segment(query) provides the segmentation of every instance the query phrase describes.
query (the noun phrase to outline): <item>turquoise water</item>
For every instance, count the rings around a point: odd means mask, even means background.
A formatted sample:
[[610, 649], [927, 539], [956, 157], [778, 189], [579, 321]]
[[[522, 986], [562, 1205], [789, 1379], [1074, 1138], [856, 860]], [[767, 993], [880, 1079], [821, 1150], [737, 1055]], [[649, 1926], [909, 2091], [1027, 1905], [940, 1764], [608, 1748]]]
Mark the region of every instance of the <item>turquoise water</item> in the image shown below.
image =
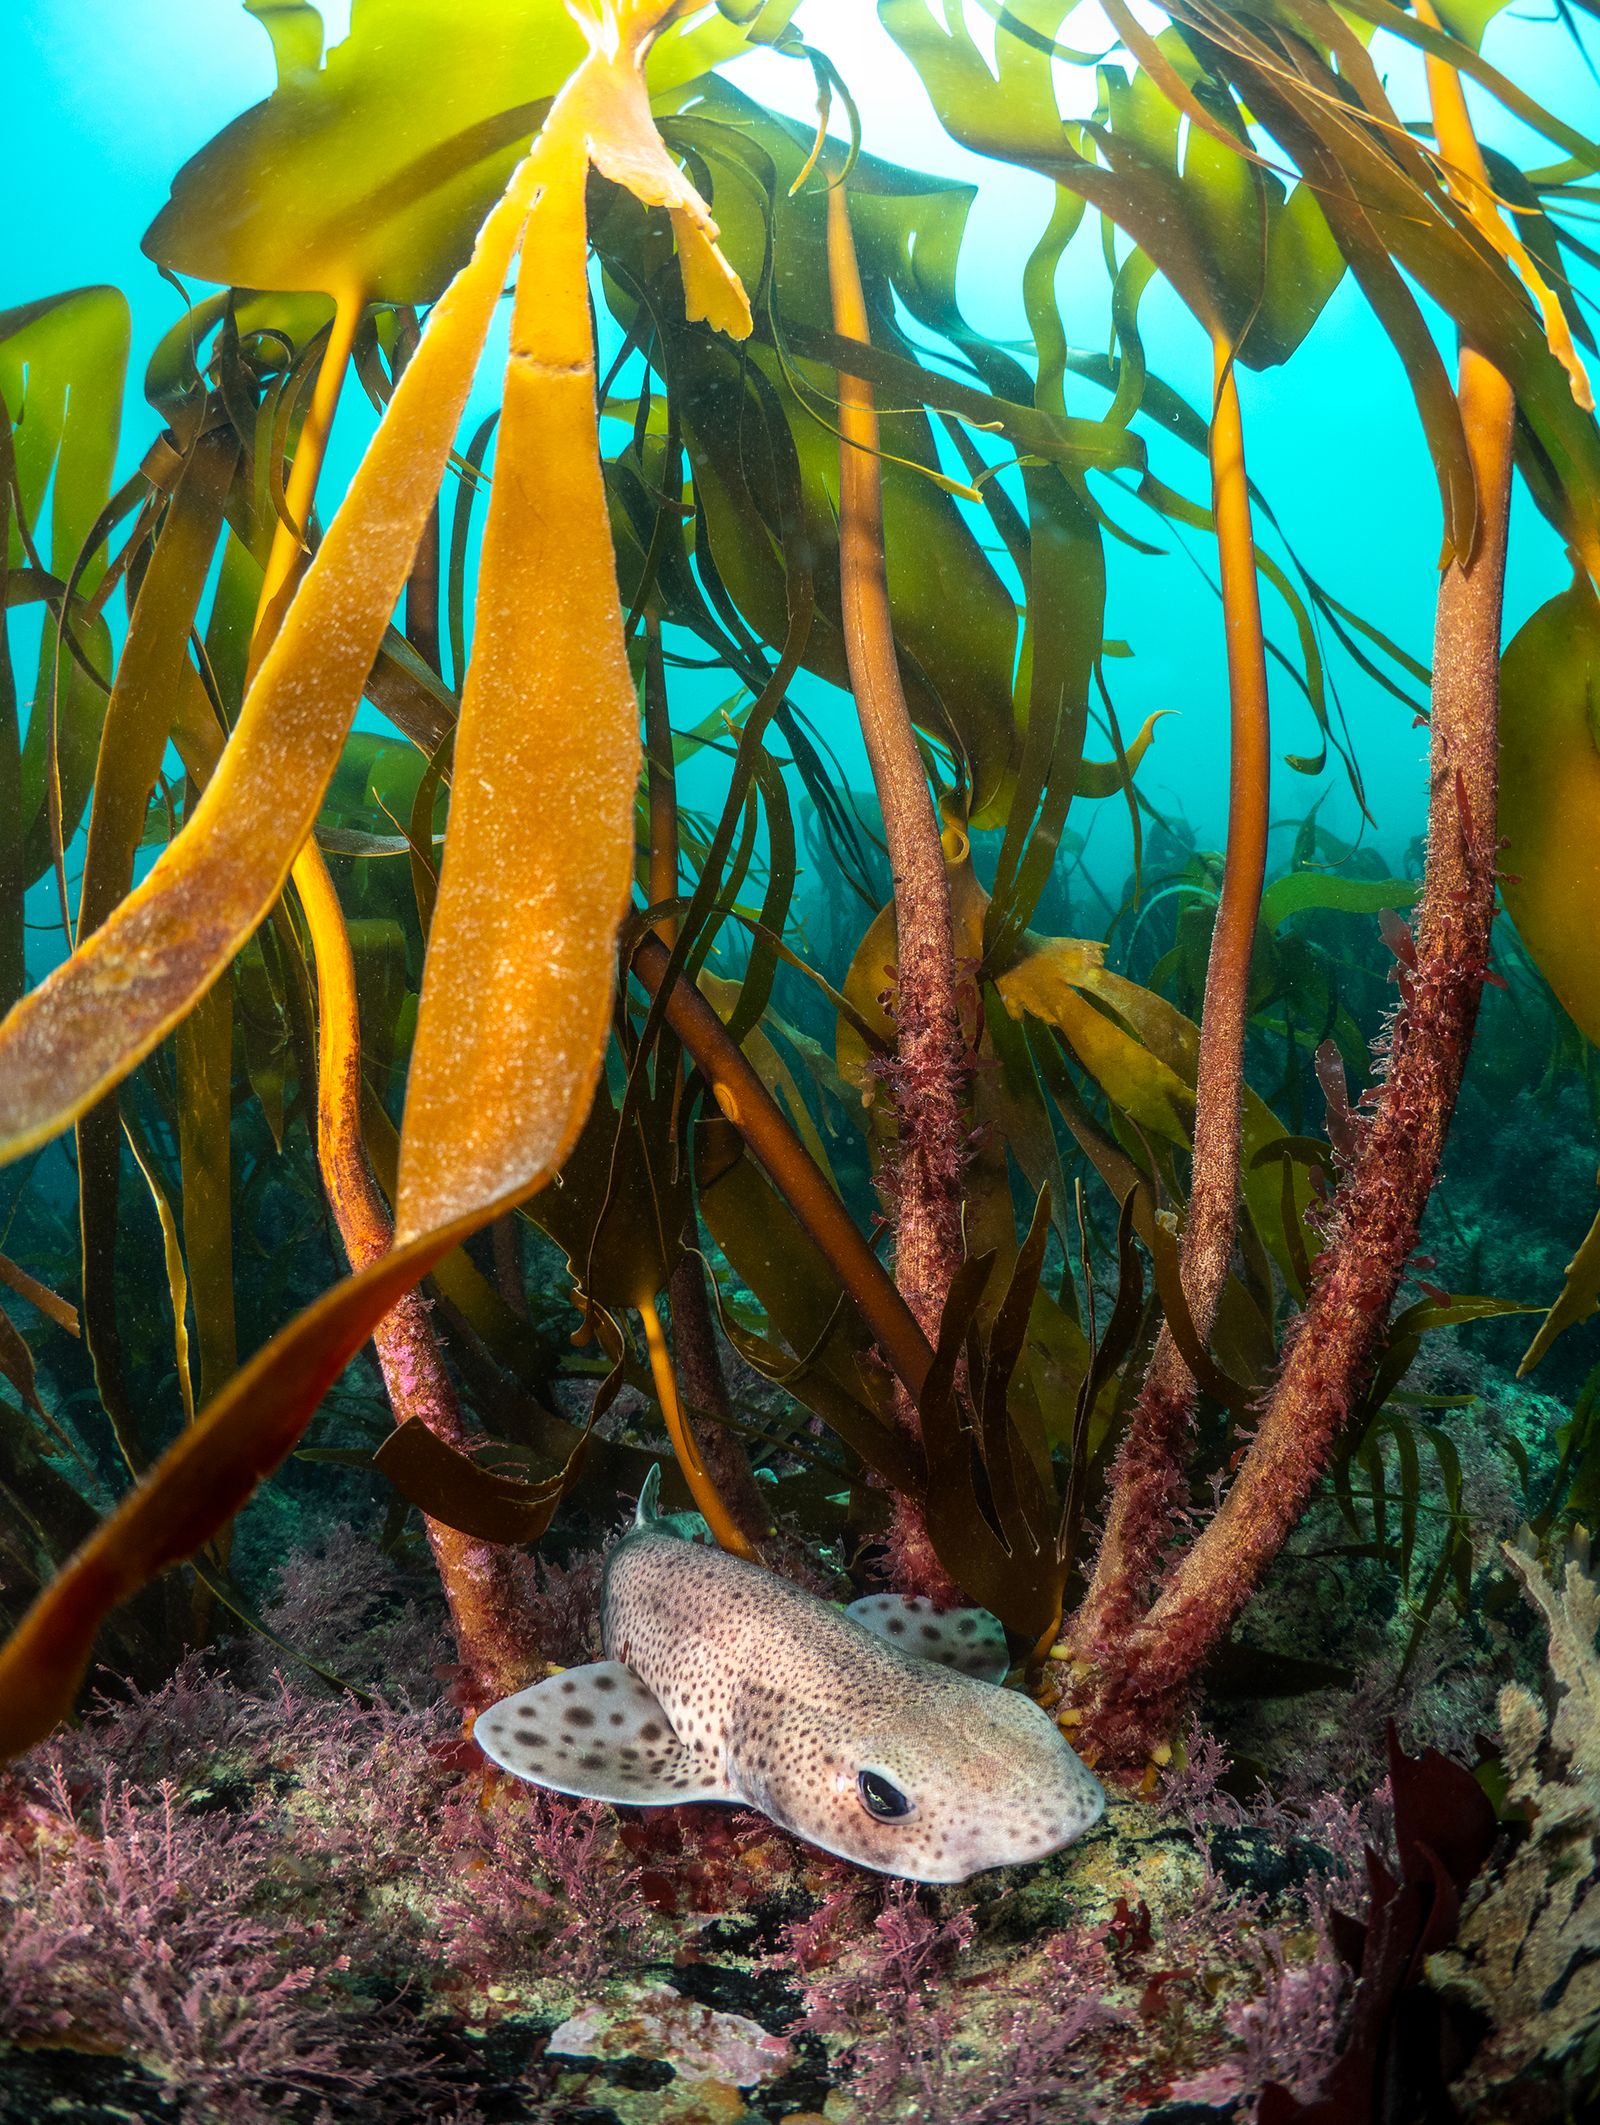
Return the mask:
[[[134, 339], [122, 458], [130, 470], [154, 429], [137, 389], [145, 355], [176, 314], [176, 298], [137, 249], [176, 168], [226, 121], [269, 92], [275, 77], [267, 37], [234, 0], [20, 0], [0, 28], [0, 122], [11, 168], [28, 201], [0, 252], [0, 306], [101, 279], [124, 287], [134, 306]], [[1399, 363], [1348, 274], [1316, 329], [1286, 367], [1241, 376], [1250, 466], [1295, 554], [1326, 587], [1417, 656], [1427, 658], [1440, 519], [1431, 467]], [[1184, 551], [1155, 517], [1131, 501], [1114, 512], [1128, 530], [1172, 550], [1155, 562], [1111, 547], [1107, 633], [1136, 652], [1109, 667], [1125, 732], [1155, 709], [1171, 709], [1140, 782], [1156, 807], [1188, 818], [1205, 846], [1220, 843], [1225, 805], [1225, 680], [1209, 541], [1191, 536]], [[977, 185], [958, 287], [969, 320], [996, 339], [1023, 337], [1019, 271], [1049, 211], [1045, 180], [966, 154], [937, 124], [916, 74], [879, 26], [867, 0], [803, 0], [795, 22], [837, 62], [861, 107], [866, 142], [876, 153]], [[1393, 869], [1423, 821], [1423, 744], [1403, 711], [1335, 653], [1332, 668], [1369, 794], [1376, 846]], [[1540, 23], [1502, 14], [1490, 27], [1485, 53], [1558, 114], [1591, 131], [1600, 93], [1568, 43]], [[1277, 814], [1293, 822], [1323, 793], [1322, 823], [1352, 839], [1361, 825], [1336, 757], [1316, 785], [1282, 765], [1281, 755], [1315, 751], [1315, 730], [1302, 698], [1276, 679]], [[1210, 388], [1210, 351], [1194, 322], [1158, 280], [1140, 316], [1153, 370], [1203, 408]], [[1506, 609], [1508, 635], [1564, 576], [1558, 541], [1519, 490]], [[1103, 348], [1108, 330], [1107, 280], [1091, 216], [1067, 253], [1061, 280], [1064, 319], [1076, 345]], [[744, 91], [807, 121], [815, 111], [810, 69], [772, 54], [751, 55], [729, 70]], [[1104, 805], [1093, 819], [1090, 862], [1113, 891], [1127, 866], [1128, 838], [1120, 806]], [[847, 703], [804, 680], [799, 695], [821, 720], [857, 783], [863, 776]], [[1374, 53], [1402, 109], [1422, 107], [1416, 57], [1380, 35]], [[1469, 87], [1487, 143], [1539, 160], [1514, 122]], [[347, 473], [365, 429], [366, 406], [352, 391], [329, 463], [335, 481]], [[1198, 498], [1199, 461], [1154, 437], [1153, 467]], [[1061, 71], [1067, 112], [1092, 102], [1091, 75]], [[323, 8], [330, 47], [348, 28], [348, 6]], [[1293, 629], [1267, 593], [1268, 629], [1288, 647]], [[1072, 35], [1094, 48], [1096, 9], [1072, 17]], [[1097, 411], [1105, 399], [1081, 383], [1068, 410]], [[478, 389], [485, 408], [494, 402], [494, 345]], [[695, 714], [718, 697], [685, 689], [679, 701]], [[1590, 21], [1580, 33], [1600, 50], [1600, 30]]]

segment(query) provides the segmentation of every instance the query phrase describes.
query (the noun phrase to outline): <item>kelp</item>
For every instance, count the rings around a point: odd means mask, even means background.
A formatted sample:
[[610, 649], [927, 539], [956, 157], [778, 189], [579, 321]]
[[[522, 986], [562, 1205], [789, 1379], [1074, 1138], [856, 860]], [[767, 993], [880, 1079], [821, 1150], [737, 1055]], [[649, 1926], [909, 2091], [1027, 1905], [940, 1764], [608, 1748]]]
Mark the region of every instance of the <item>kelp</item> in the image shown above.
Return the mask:
[[1600, 885], [1600, 848], [1592, 828], [1600, 793], [1600, 603], [1590, 582], [1580, 579], [1532, 616], [1506, 650], [1503, 663], [1500, 750], [1505, 901], [1520, 937], [1560, 1002], [1589, 1040], [1600, 1041], [1600, 976], [1586, 931]]
[[[1464, 438], [1442, 363], [1403, 275], [1411, 275], [1512, 378], [1546, 466], [1541, 491], [1581, 551], [1595, 555], [1592, 502], [1597, 437], [1507, 255], [1511, 239], [1484, 236], [1484, 205], [1496, 197], [1485, 179], [1447, 187], [1444, 169], [1408, 136], [1356, 34], [1324, 0], [1302, 0], [1276, 13], [1199, 1], [1170, 8], [1171, 26], [1154, 39], [1128, 25], [1144, 71], [1101, 68], [1102, 103], [1089, 121], [1061, 122], [1048, 65], [1049, 32], [999, 35], [993, 74], [957, 15], [939, 24], [919, 0], [880, 0], [880, 15], [921, 74], [942, 120], [962, 144], [1033, 167], [1081, 196], [1144, 248], [1207, 329], [1225, 331], [1246, 363], [1282, 361], [1302, 336], [1345, 267], [1353, 273], [1405, 366], [1438, 472], [1448, 544], [1465, 555], [1473, 538], [1474, 497]], [[1472, 46], [1385, 8], [1385, 26], [1472, 72], [1529, 122], [1593, 166], [1595, 150], [1480, 61]], [[1304, 175], [1287, 201], [1276, 173], [1250, 140], [1241, 103]], [[1190, 119], [1182, 175], [1176, 163], [1180, 118]]]
[[[892, 1036], [880, 1065], [895, 1117], [892, 1163], [884, 1168], [883, 1191], [891, 1213], [896, 1284], [926, 1336], [942, 1340], [963, 1246], [961, 1185], [967, 1058], [959, 1007], [952, 907], [939, 822], [902, 685], [888, 582], [880, 426], [872, 388], [845, 365], [838, 372], [840, 593], [847, 668], [883, 823], [893, 889], [896, 940], [892, 976]], [[842, 171], [830, 184], [827, 207], [827, 256], [833, 327], [841, 339], [866, 348], [871, 337], [851, 224], [848, 178]], [[909, 1502], [897, 1499], [889, 1546], [896, 1575], [917, 1592], [948, 1601], [959, 1591]], [[898, 1406], [902, 1425], [920, 1433], [928, 1404], [923, 1400]], [[934, 1454], [935, 1470], [952, 1458]]]
[[[97, 1532], [65, 1508], [27, 1542], [37, 1580], [79, 1548], [0, 1657], [0, 1740], [20, 1745], [66, 1708], [99, 1618], [156, 1571], [219, 1536], [355, 1349], [374, 1334], [396, 1429], [346, 1395], [309, 1452], [376, 1474], [429, 1524], [474, 1699], [532, 1672], [519, 1557], [578, 1486], [637, 1485], [658, 1435], [721, 1541], [783, 1559], [789, 1535], [926, 1527], [926, 1584], [985, 1601], [1076, 1695], [1094, 1743], [1143, 1760], [1319, 1481], [1425, 1617], [1464, 1582], [1461, 1455], [1403, 1397], [1425, 1330], [1513, 1305], [1436, 1293], [1384, 1320], [1410, 1246], [1392, 1185], [1420, 1212], [1486, 960], [1484, 703], [1502, 472], [1485, 447], [1484, 363], [1515, 385], [1529, 488], [1581, 554], [1591, 554], [1595, 457], [1561, 215], [1595, 156], [1475, 53], [1472, 21], [1382, 18], [1427, 53], [1442, 114], [1454, 64], [1573, 158], [1566, 175], [1476, 164], [1457, 115], [1408, 131], [1347, 13], [1181, 0], [1157, 26], [1117, 5], [1092, 113], [1061, 118], [1051, 5], [996, 13], [992, 66], [957, 8], [879, 7], [957, 140], [1051, 178], [1054, 202], [1020, 278], [1031, 351], [977, 332], [955, 300], [973, 190], [771, 114], [709, 70], [754, 38], [805, 60], [782, 3], [705, 15], [652, 3], [567, 12], [365, 0], [325, 64], [313, 10], [266, 10], [280, 85], [182, 171], [146, 247], [167, 269], [222, 280], [165, 334], [145, 384], [166, 431], [119, 494], [108, 491], [116, 301], [94, 291], [22, 315], [31, 379], [98, 347], [42, 424], [10, 403], [4, 607], [45, 602], [50, 655], [27, 724], [1, 704], [0, 972], [21, 989], [21, 893], [89, 818], [74, 950], [0, 1023], [0, 1111], [13, 1157], [77, 1121], [84, 1323], [102, 1403], [138, 1485]], [[1261, 892], [1267, 687], [1293, 686], [1318, 726], [1298, 773], [1341, 753], [1340, 659], [1416, 712], [1428, 670], [1303, 569], [1241, 461], [1243, 373], [1291, 364], [1348, 272], [1397, 348], [1436, 462], [1448, 555], [1431, 702], [1438, 759], [1432, 846], [1422, 889], [1305, 817], [1284, 874]], [[1227, 848], [1200, 850], [1150, 799], [1153, 713], [1123, 742], [1105, 540], [1142, 565], [1151, 525], [1218, 543], [1239, 745]], [[1506, 660], [1506, 893], [1529, 949], [1581, 1023], [1586, 587], [1549, 606]], [[889, 1211], [923, 1113], [907, 1061], [903, 884], [908, 807], [949, 899], [945, 1244], [938, 1277], [895, 1279], [874, 1251], [864, 1173]], [[1200, 1531], [1148, 1611], [1070, 1618], [1118, 1545], [1089, 1546], [1154, 1350], [1201, 1415], [1165, 1441], [1149, 1559], [1184, 1512]], [[118, 1312], [118, 1200], [154, 1205], [185, 1426], [165, 1452], [141, 1323]], [[850, 685], [867, 721], [886, 676], [900, 748], [894, 788], [853, 792], [795, 693], [800, 674]], [[1105, 937], [1084, 935], [1078, 798], [1128, 806], [1135, 870]], [[1193, 406], [1153, 370], [1140, 319], [1164, 284], [1214, 341], [1212, 403]], [[1056, 296], [1062, 260], [1099, 240], [1110, 276], [1110, 350], [1075, 348]], [[305, 1269], [249, 1291], [262, 1192], [294, 1198]], [[492, 319], [520, 248], [501, 406], [462, 429]], [[1363, 1102], [1346, 1090], [1394, 974], [1402, 1003], [1386, 1085]], [[372, 438], [343, 498], [315, 492], [335, 409]], [[755, 1422], [725, 1389], [718, 1336], [780, 1391]], [[1458, 404], [1416, 291], [1475, 349]], [[325, 1194], [354, 1275], [305, 1307], [325, 1258]], [[625, 1380], [654, 1405], [615, 1441], [593, 1429]], [[1592, 1301], [1585, 1249], [1542, 1341]], [[45, 1464], [35, 1408], [0, 1474]], [[591, 1399], [579, 1423], [545, 1405], [563, 1377]], [[1205, 501], [1174, 484], [1185, 453], [1210, 460]], [[685, 721], [683, 667], [719, 675]], [[51, 459], [58, 538], [40, 550]], [[249, 1610], [212, 1558], [205, 1583]], [[363, 698], [389, 729], [352, 733]]]
[[[473, 258], [439, 302], [359, 472], [267, 649], [223, 758], [182, 835], [117, 912], [0, 1027], [0, 1070], [14, 1151], [42, 1138], [137, 1061], [211, 982], [270, 904], [311, 821], [420, 535], [511, 254], [521, 240], [525, 271], [507, 387], [522, 414], [496, 493], [483, 610], [495, 609], [494, 579], [524, 582], [535, 614], [589, 601], [601, 652], [613, 645], [613, 830], [596, 831], [594, 639], [560, 637], [530, 696], [544, 711], [542, 761], [551, 833], [516, 836], [524, 886], [546, 886], [547, 933], [520, 932], [521, 956], [450, 986], [475, 880], [463, 876], [464, 909], [437, 913], [429, 937], [446, 970], [423, 1000], [402, 1145], [395, 1249], [333, 1293], [240, 1375], [88, 1545], [0, 1655], [6, 1738], [47, 1729], [69, 1700], [101, 1612], [221, 1526], [303, 1429], [322, 1388], [399, 1297], [460, 1237], [538, 1186], [576, 1137], [598, 1072], [610, 1002], [594, 968], [607, 965], [632, 868], [632, 788], [638, 761], [634, 694], [623, 654], [603, 493], [590, 419], [592, 351], [583, 269], [584, 183], [591, 160], [671, 209], [689, 262], [690, 302], [737, 331], [747, 318], [742, 291], [716, 252], [708, 212], [659, 147], [636, 64], [666, 10], [655, 4], [609, 18], [481, 234]], [[526, 624], [507, 642], [503, 672], [480, 633], [458, 733], [453, 797], [469, 843], [502, 832], [504, 815], [474, 804], [462, 754], [522, 704], [504, 691], [528, 674]], [[436, 1125], [428, 1109], [428, 1042], [451, 1067], [449, 1020], [484, 1008], [496, 1021], [481, 1061], [531, 1106], [448, 1106]], [[545, 476], [565, 472], [567, 515], [555, 540], [545, 519], [517, 522], [516, 466], [543, 450]], [[47, 1089], [28, 1061], [64, 1040], [77, 1065], [74, 1084]], [[129, 966], [147, 974], [141, 1011], [124, 1004], [107, 1038], [105, 984], [123, 985]], [[550, 752], [564, 726], [574, 790], [564, 791]], [[578, 898], [572, 875], [587, 864], [587, 896]], [[545, 274], [566, 301], [546, 303]]]
[[[1270, 729], [1266, 661], [1234, 339], [1220, 324], [1213, 327], [1214, 397], [1209, 447], [1225, 626], [1230, 703], [1229, 801], [1226, 852], [1207, 961], [1202, 1019], [1195, 1048], [1195, 1100], [1190, 1185], [1181, 1240], [1163, 1288], [1165, 1316], [1111, 1473], [1105, 1529], [1077, 1628], [1083, 1645], [1098, 1644], [1113, 1622], [1125, 1622], [1145, 1594], [1180, 1504], [1180, 1470], [1190, 1448], [1196, 1396], [1201, 1387], [1241, 1412], [1247, 1399], [1224, 1384], [1207, 1351], [1226, 1290], [1241, 1215], [1244, 1071], [1254, 941], [1261, 911], [1269, 829]], [[1160, 1279], [1162, 1242], [1152, 1227]]]
[[[583, 22], [554, 0], [491, 0], [464, 13], [449, 0], [362, 0], [347, 37], [329, 51], [323, 66], [310, 46], [278, 45], [278, 91], [231, 124], [185, 166], [144, 242], [148, 254], [170, 270], [246, 289], [318, 290], [336, 298], [353, 288], [367, 301], [431, 303], [465, 264], [479, 233], [559, 92], [588, 50]], [[749, 34], [770, 42], [792, 12], [792, 0], [766, 0], [747, 28], [728, 20], [667, 20], [644, 56], [653, 95], [694, 79], [744, 48]]]
[[[804, 538], [817, 599], [800, 654], [806, 666], [841, 684], [848, 676], [839, 616], [837, 384], [829, 369], [797, 360], [788, 344], [796, 329], [827, 327], [824, 188], [815, 184], [792, 199], [787, 192], [803, 161], [802, 130], [767, 116], [725, 84], [696, 85], [668, 133], [716, 177], [727, 253], [753, 292], [754, 334], [737, 354], [682, 321], [682, 299], [651, 270], [648, 221], [619, 199], [596, 230], [613, 311], [629, 330], [647, 316], [695, 483], [697, 560], [708, 555], [740, 618], [768, 642], [782, 642], [788, 623], [787, 545]], [[906, 646], [906, 688], [912, 715], [966, 760], [981, 801], [1003, 776], [1011, 749], [1010, 678], [1016, 622], [1010, 599], [952, 499], [926, 474], [937, 471], [937, 449], [927, 420], [896, 390], [884, 428], [883, 504], [890, 551], [925, 554], [929, 565], [891, 580], [897, 635]], [[857, 163], [850, 182], [858, 202], [882, 199], [897, 221], [909, 206], [919, 230], [963, 213], [971, 195], [867, 159]], [[906, 240], [893, 220], [885, 227], [858, 203], [863, 270], [872, 289], [871, 332], [882, 344], [883, 268]], [[964, 617], [959, 631], [942, 625], [941, 603], [955, 599]]]
[[[1493, 863], [1497, 770], [1498, 659], [1516, 405], [1511, 385], [1470, 343], [1461, 349], [1458, 397], [1477, 482], [1481, 526], [1469, 561], [1445, 563], [1436, 610], [1431, 727], [1435, 799], [1416, 937], [1382, 1094], [1351, 1155], [1333, 1209], [1334, 1235], [1315, 1267], [1304, 1315], [1234, 1483], [1208, 1523], [1164, 1577], [1153, 1602], [1127, 1641], [1111, 1650], [1095, 1686], [1101, 1717], [1112, 1700], [1136, 1722], [1162, 1716], [1171, 1692], [1229, 1627], [1328, 1465], [1377, 1359], [1381, 1330], [1415, 1241], [1457, 1099], [1486, 971], [1494, 901]], [[1438, 133], [1456, 165], [1481, 173], [1481, 159], [1456, 75], [1431, 59], [1428, 80]]]
[[[79, 824], [93, 775], [110, 665], [110, 637], [93, 601], [107, 568], [100, 538], [128, 504], [110, 496], [131, 322], [126, 299], [118, 289], [95, 286], [40, 300], [0, 314], [0, 422], [9, 430], [0, 459], [0, 529], [4, 535], [6, 583], [0, 613], [27, 599], [42, 599], [48, 611], [37, 668], [36, 710], [19, 745], [14, 706], [0, 719], [0, 785], [6, 870], [0, 932], [5, 972], [0, 995], [9, 1006], [21, 989], [23, 890], [54, 864], [59, 875], [61, 922], [67, 921], [62, 852]], [[42, 521], [48, 499], [49, 537]]]

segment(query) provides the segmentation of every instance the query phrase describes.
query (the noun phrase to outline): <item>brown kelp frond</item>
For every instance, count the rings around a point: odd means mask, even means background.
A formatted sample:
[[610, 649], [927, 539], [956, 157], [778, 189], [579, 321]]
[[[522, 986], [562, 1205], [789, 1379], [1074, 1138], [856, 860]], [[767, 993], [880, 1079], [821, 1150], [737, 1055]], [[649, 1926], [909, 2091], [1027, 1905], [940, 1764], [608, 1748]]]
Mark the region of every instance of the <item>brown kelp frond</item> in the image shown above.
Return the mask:
[[[455, 827], [479, 873], [444, 862], [401, 1147], [397, 1246], [301, 1317], [218, 1397], [33, 1609], [0, 1658], [4, 1745], [17, 1748], [66, 1710], [104, 1610], [221, 1527], [299, 1435], [328, 1382], [397, 1299], [459, 1238], [537, 1187], [577, 1137], [603, 1057], [614, 940], [630, 881], [638, 737], [592, 420], [593, 358], [584, 274], [584, 189], [592, 140], [616, 133], [608, 154], [654, 196], [669, 198], [703, 278], [720, 273], [711, 244], [651, 126], [637, 62], [667, 8], [629, 6], [581, 66], [485, 227], [473, 259], [438, 304], [365, 458], [261, 664], [226, 752], [189, 825], [138, 890], [11, 1018], [13, 1148], [38, 1139], [138, 1060], [219, 972], [274, 896], [313, 816], [423, 528], [509, 259], [520, 239], [525, 260], [507, 386], [516, 432], [503, 438], [484, 568], [484, 614], [524, 601], [524, 623], [495, 656], [491, 619], [479, 634], [455, 748]], [[541, 836], [513, 828], [507, 853], [523, 890], [519, 953], [479, 940], [493, 973], [459, 964], [477, 923], [496, 924], [478, 889], [507, 820], [484, 800], [498, 725], [507, 743], [537, 744], [547, 811]], [[142, 1013], [123, 1008], [115, 1037], [94, 1048], [89, 1016], [105, 983], [132, 965], [146, 977]], [[465, 1029], [480, 1033], [475, 1094], [431, 1112], [438, 1070], [453, 1071]], [[539, 613], [569, 615], [581, 605], [593, 623], [582, 637], [536, 626]], [[595, 656], [609, 660], [609, 726], [596, 709]], [[555, 537], [549, 485], [526, 491], [531, 461], [564, 503]], [[45, 1052], [64, 1041], [48, 1091]]]

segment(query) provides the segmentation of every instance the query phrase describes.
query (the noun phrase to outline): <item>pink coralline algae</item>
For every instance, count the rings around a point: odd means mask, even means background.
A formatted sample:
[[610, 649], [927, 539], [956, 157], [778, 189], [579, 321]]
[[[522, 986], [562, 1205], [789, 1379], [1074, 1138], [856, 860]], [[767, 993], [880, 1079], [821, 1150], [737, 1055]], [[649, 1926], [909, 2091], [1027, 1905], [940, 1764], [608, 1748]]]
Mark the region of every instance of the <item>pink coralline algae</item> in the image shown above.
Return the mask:
[[460, 1988], [538, 1961], [599, 1964], [649, 1919], [631, 1865], [601, 1812], [558, 1801], [487, 1805], [479, 1761], [448, 1707], [406, 1711], [306, 1694], [277, 1678], [264, 1696], [240, 1690], [191, 1659], [162, 1691], [112, 1706], [23, 1760], [0, 1779], [0, 2041], [119, 2056], [157, 2076], [165, 2115], [230, 2125], [283, 2118], [471, 2121], [480, 2115], [461, 2088], [459, 2032], [438, 2002]]

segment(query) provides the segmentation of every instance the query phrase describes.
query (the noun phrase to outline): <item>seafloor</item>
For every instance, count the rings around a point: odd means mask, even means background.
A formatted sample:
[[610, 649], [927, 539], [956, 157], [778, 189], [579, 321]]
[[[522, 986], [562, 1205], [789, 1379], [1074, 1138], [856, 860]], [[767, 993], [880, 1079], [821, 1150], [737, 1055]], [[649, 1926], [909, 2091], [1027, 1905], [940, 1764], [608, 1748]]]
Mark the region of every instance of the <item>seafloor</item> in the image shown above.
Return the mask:
[[[274, 1632], [364, 1694], [338, 1693], [256, 1636], [195, 1656], [153, 1695], [118, 1694], [0, 1781], [0, 2121], [108, 2125], [114, 2120], [550, 2120], [552, 2124], [929, 2119], [996, 2125], [1099, 2119], [1554, 2119], [1584, 2115], [1600, 2061], [1600, 1892], [1586, 1900], [1600, 1832], [1600, 1666], [1582, 1549], [1535, 1561], [1503, 1551], [1550, 1466], [1562, 1405], [1513, 1386], [1449, 1334], [1435, 1341], [1418, 1391], [1473, 1401], [1440, 1414], [1460, 1450], [1477, 1563], [1468, 1601], [1438, 1603], [1424, 1631], [1383, 1558], [1362, 1562], [1331, 1504], [1308, 1519], [1246, 1627], [1252, 1645], [1321, 1665], [1225, 1673], [1173, 1760], [1115, 1796], [1104, 1824], [1048, 1863], [938, 1890], [891, 1883], [804, 1848], [751, 1813], [707, 1806], [647, 1814], [568, 1802], [492, 1777], [462, 1732], [436, 1600], [418, 1552], [327, 1521], [326, 1482], [279, 1506], [268, 1536], [298, 1539], [264, 1617]], [[542, 1562], [538, 1622], [552, 1657], [591, 1655], [603, 1528]], [[1417, 1905], [1418, 1833], [1448, 1848], [1454, 1776], [1495, 1800], [1494, 1850], [1456, 1910], [1442, 1873]], [[1399, 1837], [1384, 1740], [1390, 1720], [1409, 1759]]]

